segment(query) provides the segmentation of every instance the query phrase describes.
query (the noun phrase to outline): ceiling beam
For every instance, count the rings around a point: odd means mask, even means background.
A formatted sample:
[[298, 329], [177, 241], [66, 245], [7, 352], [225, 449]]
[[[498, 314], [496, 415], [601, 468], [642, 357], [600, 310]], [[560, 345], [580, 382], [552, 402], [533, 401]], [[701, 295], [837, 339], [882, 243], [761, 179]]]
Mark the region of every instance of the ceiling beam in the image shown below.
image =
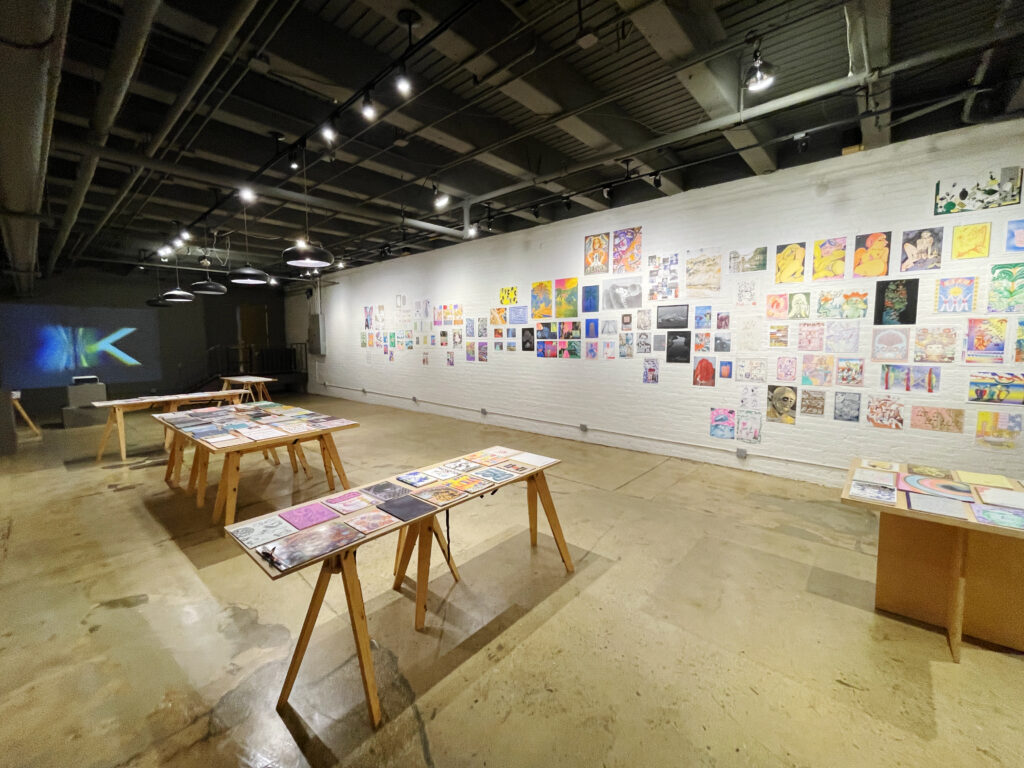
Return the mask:
[[[853, 0], [844, 6], [847, 21], [850, 73], [866, 73], [889, 65], [891, 54], [891, 0]], [[868, 83], [858, 95], [858, 108], [862, 114], [874, 112], [881, 113], [868, 116], [860, 121], [863, 149], [871, 149], [889, 144], [891, 139], [890, 114], [892, 87], [892, 78], [887, 76]]]
[[[630, 18], [661, 58], [671, 63], [681, 61], [726, 39], [727, 35], [715, 11], [697, 0], [617, 0], [619, 7], [630, 13]], [[711, 119], [735, 112], [739, 108], [738, 98], [740, 91], [739, 74], [730, 59], [728, 68], [712, 60], [698, 63], [676, 72], [677, 78]], [[755, 129], [745, 126], [738, 126], [722, 132], [733, 148], [751, 147], [771, 137], [764, 128]], [[774, 152], [764, 147], [743, 150], [740, 155], [756, 174], [773, 172], [777, 166]]]

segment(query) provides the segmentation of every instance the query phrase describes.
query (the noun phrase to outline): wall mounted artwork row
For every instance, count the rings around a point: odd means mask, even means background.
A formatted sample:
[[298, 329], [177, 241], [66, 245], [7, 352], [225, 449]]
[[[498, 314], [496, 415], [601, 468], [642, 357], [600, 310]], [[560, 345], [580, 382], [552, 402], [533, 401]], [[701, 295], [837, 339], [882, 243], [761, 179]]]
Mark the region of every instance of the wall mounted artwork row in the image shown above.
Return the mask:
[[[495, 285], [493, 304], [482, 308], [397, 297], [394, 313], [381, 304], [364, 307], [360, 347], [380, 351], [392, 362], [397, 354], [419, 351], [424, 365], [440, 350], [443, 365], [529, 359], [636, 362], [639, 383], [722, 388], [721, 406], [710, 408], [707, 435], [750, 443], [761, 442], [764, 421], [796, 426], [809, 419], [854, 423], [893, 432], [910, 429], [957, 434], [973, 429], [977, 444], [1011, 450], [1019, 444], [1024, 408], [1024, 218], [1008, 221], [994, 239], [993, 222], [974, 222], [948, 227], [923, 224], [900, 232], [880, 231], [727, 251], [712, 249], [679, 253], [644, 254], [642, 226], [585, 236], [582, 275], [532, 281], [526, 285]], [[959, 187], [941, 181], [936, 190], [936, 215], [960, 211], [942, 210]], [[1019, 170], [1014, 201], [1019, 204]]]

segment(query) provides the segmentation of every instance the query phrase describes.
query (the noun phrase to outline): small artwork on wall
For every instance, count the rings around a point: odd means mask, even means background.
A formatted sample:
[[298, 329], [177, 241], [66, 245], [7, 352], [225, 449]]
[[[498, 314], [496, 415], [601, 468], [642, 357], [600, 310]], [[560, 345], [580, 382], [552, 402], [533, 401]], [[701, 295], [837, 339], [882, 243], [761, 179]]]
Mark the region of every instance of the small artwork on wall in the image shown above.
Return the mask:
[[985, 258], [989, 256], [991, 233], [991, 222], [982, 222], [981, 223], [958, 225], [953, 228], [951, 256], [953, 260], [980, 258]]
[[490, 326], [503, 326], [506, 324], [507, 314], [507, 308], [503, 306], [490, 309]]
[[518, 286], [508, 286], [500, 289], [499, 292], [499, 303], [504, 306], [513, 305], [518, 303]]
[[800, 412], [802, 415], [823, 416], [825, 411], [825, 396], [826, 394], [824, 390], [813, 390], [804, 388], [800, 394]]
[[860, 393], [840, 392], [836, 392], [834, 400], [834, 410], [833, 417], [835, 421], [855, 422], [859, 422], [860, 414], [861, 397]]
[[965, 313], [974, 311], [976, 293], [975, 289], [976, 277], [949, 277], [936, 280], [935, 312], [940, 313]]
[[666, 352], [666, 334], [654, 334], [653, 339], [653, 352]]
[[692, 296], [707, 296], [720, 294], [721, 288], [722, 258], [721, 254], [709, 254], [702, 252], [697, 255], [688, 257], [686, 263], [686, 290]]
[[911, 409], [911, 428], [918, 429], [959, 434], [963, 432], [965, 417], [965, 411], [961, 409], [913, 405]]
[[943, 229], [939, 227], [904, 231], [901, 252], [901, 263], [900, 268], [902, 272], [935, 269], [940, 269], [941, 263]]
[[609, 233], [604, 233], [585, 236], [584, 275], [609, 273]]
[[874, 325], [912, 325], [916, 323], [917, 311], [918, 279], [883, 280], [876, 283], [875, 309]]
[[887, 275], [890, 256], [891, 231], [880, 231], [855, 236], [855, 250], [853, 266], [853, 273], [855, 277], [878, 277]]
[[587, 285], [582, 287], [582, 309], [583, 313], [595, 313], [599, 311], [599, 300], [600, 290], [598, 285]]
[[641, 278], [637, 276], [607, 280], [602, 284], [601, 310], [609, 310], [633, 308], [638, 308], [642, 307], [643, 293]]
[[736, 412], [729, 408], [710, 408], [710, 427], [709, 432], [711, 437], [722, 439], [734, 439], [736, 427]]
[[977, 415], [975, 438], [975, 444], [983, 446], [1007, 450], [1015, 449], [1019, 440], [1024, 424], [1024, 415], [1008, 413], [1004, 411], [980, 411]]
[[1019, 166], [1002, 167], [997, 174], [987, 171], [981, 171], [973, 177], [967, 176], [941, 180], [936, 183], [934, 210], [934, 215], [940, 215], [982, 210], [1020, 204], [1021, 197], [1021, 180], [1022, 172]]
[[836, 363], [836, 385], [848, 387], [853, 386], [860, 387], [864, 386], [864, 372], [865, 364], [863, 358], [843, 357], [838, 357]]
[[698, 329], [708, 329], [712, 327], [711, 323], [712, 309], [710, 305], [700, 305], [695, 308], [694, 318], [695, 322], [694, 327]]
[[659, 383], [659, 369], [660, 361], [656, 358], [648, 358], [643, 358], [642, 379], [642, 383], [655, 384]]
[[988, 312], [993, 313], [1024, 313], [1024, 262], [994, 265], [991, 268], [991, 279], [989, 289]]
[[1004, 362], [1007, 325], [1007, 318], [969, 318], [965, 349], [964, 362], [969, 363], [1000, 363]]
[[1007, 222], [1005, 249], [1008, 252], [1024, 252], [1024, 219], [1015, 219]]
[[810, 313], [810, 292], [797, 292], [789, 294], [788, 309], [788, 319], [805, 319], [809, 317]]
[[676, 328], [688, 328], [688, 323], [689, 305], [685, 304], [679, 304], [675, 305], [663, 305], [657, 307], [657, 328], [661, 329]]
[[1024, 405], [1024, 373], [1008, 371], [970, 371], [968, 390], [968, 401], [990, 404], [1011, 405]]
[[789, 294], [770, 294], [766, 296], [766, 317], [770, 319], [788, 319], [789, 313]]
[[909, 337], [910, 329], [904, 328], [875, 328], [873, 331], [871, 361], [876, 362], [904, 362], [908, 360], [910, 343]]
[[531, 289], [531, 317], [534, 319], [544, 319], [552, 317], [553, 304], [552, 301], [552, 285], [551, 281], [540, 281], [532, 283]]
[[806, 386], [833, 386], [833, 371], [835, 364], [835, 357], [830, 355], [804, 355], [802, 359], [801, 374], [801, 383]]
[[768, 385], [766, 418], [770, 422], [789, 424], [795, 424], [798, 395], [798, 388], [780, 385]]
[[720, 379], [733, 379], [733, 365], [732, 361], [720, 360], [719, 363], [719, 368], [718, 375]]
[[824, 323], [818, 322], [804, 322], [798, 324], [798, 349], [804, 351], [822, 351], [824, 348]]
[[559, 318], [570, 318], [578, 316], [579, 312], [578, 293], [578, 279], [574, 277], [555, 280], [555, 316]]
[[761, 246], [744, 250], [734, 250], [729, 252], [729, 273], [735, 273], [765, 271], [767, 268], [767, 246]]
[[755, 444], [761, 443], [761, 424], [762, 418], [760, 412], [755, 410], [742, 410], [737, 412], [736, 439], [741, 442]]
[[846, 240], [845, 236], [814, 241], [812, 281], [841, 279], [845, 276]]
[[648, 260], [648, 298], [652, 301], [659, 301], [679, 298], [679, 259], [677, 253], [672, 253], [666, 256], [649, 255]]
[[769, 347], [774, 348], [787, 348], [789, 345], [789, 326], [782, 324], [769, 326]]
[[775, 282], [779, 284], [803, 282], [806, 256], [806, 243], [801, 241], [796, 243], [783, 244], [776, 246], [776, 259]]
[[691, 335], [689, 331], [667, 331], [666, 348], [666, 362], [673, 363], [690, 363], [691, 355]]
[[957, 345], [958, 335], [955, 327], [918, 327], [915, 332], [913, 362], [944, 363], [954, 362], [958, 350]]
[[535, 336], [534, 338], [535, 331], [531, 328], [522, 328], [521, 345], [521, 350], [525, 352], [533, 352], [535, 349]]
[[780, 356], [776, 362], [776, 379], [780, 381], [789, 382], [795, 382], [797, 378], [798, 365], [796, 356]]
[[715, 357], [711, 357], [699, 356], [694, 359], [693, 374], [693, 386], [715, 387], [716, 377], [717, 362]]
[[737, 361], [736, 370], [736, 378], [741, 381], [760, 383], [764, 383], [767, 379], [767, 360], [763, 358], [744, 358]]
[[868, 396], [866, 412], [866, 421], [874, 427], [893, 430], [902, 430], [904, 426], [904, 419], [905, 403], [891, 396]]
[[617, 274], [637, 273], [641, 271], [642, 261], [642, 227], [638, 226], [614, 231], [612, 246], [612, 272]]

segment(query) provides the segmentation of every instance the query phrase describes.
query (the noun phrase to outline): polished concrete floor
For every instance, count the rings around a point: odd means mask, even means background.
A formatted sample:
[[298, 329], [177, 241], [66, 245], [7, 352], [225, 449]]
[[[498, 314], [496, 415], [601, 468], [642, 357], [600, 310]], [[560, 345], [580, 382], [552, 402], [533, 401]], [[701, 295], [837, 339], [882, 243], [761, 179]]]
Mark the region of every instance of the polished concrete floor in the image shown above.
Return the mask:
[[[204, 510], [164, 483], [159, 431], [145, 413], [128, 419], [130, 461], [91, 459], [101, 428], [46, 431], [45, 438], [0, 461], [0, 765], [11, 766], [462, 766], [1024, 766], [1024, 657], [970, 643], [956, 666], [939, 631], [872, 611], [877, 521], [872, 514], [838, 505], [836, 490], [689, 462], [340, 400], [294, 396], [284, 400], [360, 420], [361, 428], [340, 433], [338, 441], [350, 480], [355, 484], [497, 443], [563, 458], [548, 478], [577, 570], [567, 576], [542, 518], [539, 547], [530, 550], [524, 494], [518, 486], [453, 512], [450, 538], [464, 581], [455, 585], [441, 559], [432, 564], [427, 629], [413, 631], [412, 581], [399, 593], [390, 589], [394, 536], [364, 546], [359, 561], [385, 721], [377, 732], [369, 726], [340, 579], [332, 583], [289, 707], [280, 715], [274, 706], [316, 576], [315, 568], [272, 582], [208, 521], [214, 486]], [[325, 477], [314, 460], [312, 481], [255, 457], [243, 461], [240, 519], [326, 493]]]

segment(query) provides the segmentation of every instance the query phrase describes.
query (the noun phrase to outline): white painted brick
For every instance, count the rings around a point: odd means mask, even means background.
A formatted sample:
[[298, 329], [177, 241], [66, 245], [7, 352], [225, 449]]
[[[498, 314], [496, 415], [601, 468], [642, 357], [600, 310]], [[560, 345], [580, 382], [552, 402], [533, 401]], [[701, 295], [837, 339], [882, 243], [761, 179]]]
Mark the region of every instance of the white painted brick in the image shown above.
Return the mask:
[[[942, 177], [971, 176], [1024, 162], [1024, 122], [972, 127], [605, 212], [331, 275], [322, 292], [329, 354], [323, 360], [328, 387], [310, 384], [311, 391], [594, 442], [682, 457], [837, 485], [852, 456], [914, 461], [1022, 476], [1022, 449], [1003, 451], [974, 445], [975, 414], [984, 407], [966, 402], [968, 365], [944, 364], [939, 395], [905, 395], [907, 428], [900, 433], [877, 429], [862, 421], [857, 424], [832, 421], [832, 388], [828, 388], [825, 417], [798, 416], [796, 425], [765, 424], [761, 446], [710, 438], [709, 408], [737, 407], [741, 383], [721, 380], [715, 388], [692, 387], [692, 366], [662, 363], [659, 385], [641, 384], [641, 359], [606, 361], [539, 359], [533, 353], [492, 351], [488, 363], [467, 363], [463, 347], [456, 350], [456, 366], [448, 369], [441, 346], [397, 351], [391, 364], [378, 349], [359, 349], [363, 305], [382, 304], [393, 314], [396, 293], [406, 294], [410, 310], [417, 299], [429, 299], [434, 305], [462, 303], [466, 317], [486, 316], [504, 285], [518, 285], [521, 303], [528, 303], [531, 282], [582, 275], [583, 236], [642, 224], [644, 255], [678, 252], [682, 262], [688, 250], [768, 245], [769, 263], [757, 309], [734, 308], [735, 277], [723, 270], [723, 291], [720, 299], [680, 298], [692, 307], [703, 303], [732, 314], [733, 329], [744, 316], [757, 316], [763, 324], [758, 353], [718, 353], [720, 360], [759, 355], [769, 359], [769, 384], [779, 350], [768, 349], [764, 294], [831, 287], [863, 287], [871, 292], [870, 316], [861, 322], [860, 356], [869, 358], [875, 279], [810, 283], [799, 285], [774, 286], [772, 268], [776, 244], [817, 239], [847, 236], [847, 275], [851, 274], [855, 235], [891, 229], [894, 243], [889, 277], [897, 276], [902, 230], [944, 225], [943, 269], [906, 275], [920, 278], [918, 324], [952, 324], [964, 334], [968, 315], [934, 314], [935, 283], [939, 276], [976, 275], [980, 281], [976, 316], [984, 316], [990, 265], [1007, 260], [1003, 251], [1006, 220], [1024, 217], [1024, 206], [940, 217], [931, 214], [935, 182]], [[951, 262], [952, 226], [979, 221], [992, 221], [992, 255], [987, 259]], [[957, 435], [909, 429], [910, 404], [932, 404], [966, 409], [965, 432]], [[305, 339], [306, 297], [300, 293], [288, 297], [288, 340]], [[878, 393], [879, 364], [868, 362], [862, 398]], [[1017, 316], [1006, 316], [1010, 322], [1008, 345], [1013, 343]], [[791, 321], [791, 354], [796, 355], [796, 321]], [[431, 350], [431, 365], [421, 365], [422, 349]], [[732, 454], [740, 446], [751, 455], [742, 461]], [[362, 388], [394, 397], [351, 391]], [[581, 277], [580, 285], [599, 281]]]

